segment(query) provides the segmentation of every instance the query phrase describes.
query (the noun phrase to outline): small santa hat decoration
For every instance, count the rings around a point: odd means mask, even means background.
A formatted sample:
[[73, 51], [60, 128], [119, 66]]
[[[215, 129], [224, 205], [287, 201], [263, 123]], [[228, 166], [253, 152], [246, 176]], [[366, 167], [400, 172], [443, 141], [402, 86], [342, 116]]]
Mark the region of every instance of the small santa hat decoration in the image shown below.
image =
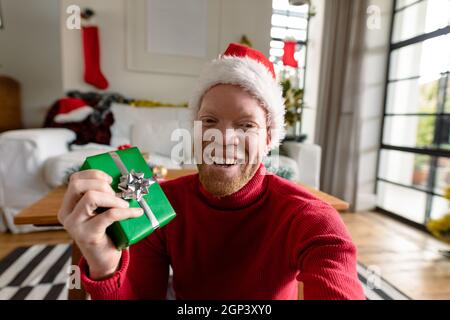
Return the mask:
[[269, 128], [271, 131], [271, 140], [270, 149], [274, 149], [278, 147], [285, 136], [285, 109], [281, 86], [277, 82], [273, 65], [264, 54], [259, 51], [244, 45], [232, 43], [222, 55], [207, 65], [200, 76], [197, 89], [194, 93], [189, 104], [190, 108], [198, 110], [204, 95], [209, 89], [219, 84], [226, 84], [237, 85], [243, 88], [259, 99], [262, 103], [262, 105], [267, 111], [270, 119]]
[[86, 104], [82, 99], [72, 98], [63, 98], [58, 101], [59, 105], [58, 113], [53, 120], [57, 123], [66, 123], [81, 122], [83, 121], [94, 112], [94, 109]]

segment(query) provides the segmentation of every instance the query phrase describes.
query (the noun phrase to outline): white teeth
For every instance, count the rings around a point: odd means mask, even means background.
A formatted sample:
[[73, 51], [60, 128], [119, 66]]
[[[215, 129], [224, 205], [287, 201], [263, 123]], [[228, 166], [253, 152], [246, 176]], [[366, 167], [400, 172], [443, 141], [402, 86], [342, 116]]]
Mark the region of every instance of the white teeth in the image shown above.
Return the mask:
[[237, 164], [237, 160], [235, 159], [227, 159], [220, 157], [212, 157], [213, 162], [217, 164], [222, 164], [233, 165]]

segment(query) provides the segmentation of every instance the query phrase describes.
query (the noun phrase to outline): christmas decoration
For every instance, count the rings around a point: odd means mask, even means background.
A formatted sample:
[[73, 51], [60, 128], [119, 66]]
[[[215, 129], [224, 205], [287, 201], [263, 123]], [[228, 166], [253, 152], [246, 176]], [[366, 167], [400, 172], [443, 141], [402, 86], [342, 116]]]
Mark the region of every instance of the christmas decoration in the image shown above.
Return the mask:
[[54, 118], [54, 122], [62, 124], [63, 123], [67, 123], [82, 122], [94, 112], [94, 109], [86, 104], [86, 102], [81, 99], [73, 98], [63, 98], [58, 101], [58, 105], [59, 107], [57, 113]]
[[132, 99], [134, 100], [130, 100], [129, 103], [131, 106], [140, 107], [187, 107], [187, 103], [183, 103], [179, 105], [163, 102], [155, 100], [142, 100]]
[[86, 83], [90, 84], [99, 89], [103, 90], [108, 88], [109, 84], [108, 80], [106, 79], [101, 70], [100, 61], [100, 50], [99, 35], [99, 31], [97, 26], [83, 26], [82, 29], [83, 46], [84, 58], [84, 79]]
[[130, 219], [116, 222], [107, 228], [107, 233], [110, 237], [118, 249], [122, 249], [138, 242], [155, 230], [164, 226], [170, 222], [176, 215], [175, 211], [170, 204], [138, 148], [128, 148], [126, 149], [94, 156], [88, 157], [80, 169], [83, 170], [94, 169], [101, 170], [110, 175], [113, 179], [111, 186], [117, 192], [119, 196], [130, 202], [130, 208], [142, 208], [145, 214], [137, 218]]
[[295, 60], [294, 55], [296, 51], [296, 46], [297, 44], [295, 40], [285, 40], [284, 43], [284, 53], [282, 59], [282, 61], [285, 66], [292, 66], [290, 67], [298, 68], [298, 62]]
[[267, 171], [272, 173], [283, 178], [290, 180], [292, 180], [294, 173], [293, 169], [288, 167], [281, 167], [272, 163], [272, 159], [269, 157], [265, 157], [262, 162], [266, 168]]
[[234, 43], [229, 45], [225, 53], [218, 58], [207, 65], [200, 77], [197, 89], [188, 106], [194, 110], [198, 110], [201, 99], [207, 90], [218, 84], [230, 84], [239, 85], [261, 100], [271, 119], [270, 128], [272, 135], [270, 149], [276, 149], [285, 136], [284, 119], [284, 101], [280, 85], [277, 83], [273, 64], [261, 52], [243, 45]]
[[127, 174], [125, 174], [120, 177], [120, 182], [118, 188], [122, 191], [121, 196], [124, 200], [129, 200], [133, 199], [139, 202], [143, 196], [148, 194], [149, 192], [148, 190], [151, 185], [156, 182], [155, 180], [146, 178], [144, 177], [144, 173], [132, 170]]
[[157, 178], [158, 179], [164, 179], [167, 175], [168, 171], [166, 167], [159, 165], [157, 165], [153, 167], [153, 173]]
[[129, 144], [125, 144], [123, 145], [118, 146], [118, 150], [123, 150], [128, 149], [133, 147]]

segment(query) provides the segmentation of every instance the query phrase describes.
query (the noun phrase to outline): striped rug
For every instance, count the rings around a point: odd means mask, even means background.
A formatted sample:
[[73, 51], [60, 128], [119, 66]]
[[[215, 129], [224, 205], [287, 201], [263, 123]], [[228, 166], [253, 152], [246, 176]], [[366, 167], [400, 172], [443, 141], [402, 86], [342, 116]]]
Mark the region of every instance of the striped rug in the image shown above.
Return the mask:
[[[22, 247], [15, 250], [0, 261], [0, 300], [67, 300], [67, 283], [71, 261], [71, 247], [68, 243], [59, 245], [36, 245], [29, 247]], [[358, 276], [364, 288], [367, 299], [372, 300], [406, 300], [411, 299], [404, 294], [378, 275], [376, 271], [363, 265], [358, 263]], [[169, 289], [168, 296], [169, 299], [173, 298], [173, 293]]]
[[36, 245], [29, 247], [22, 247], [15, 250], [0, 261], [0, 300], [67, 300], [67, 295], [66, 282], [68, 278], [68, 272], [71, 261], [71, 247], [68, 243], [58, 245]]

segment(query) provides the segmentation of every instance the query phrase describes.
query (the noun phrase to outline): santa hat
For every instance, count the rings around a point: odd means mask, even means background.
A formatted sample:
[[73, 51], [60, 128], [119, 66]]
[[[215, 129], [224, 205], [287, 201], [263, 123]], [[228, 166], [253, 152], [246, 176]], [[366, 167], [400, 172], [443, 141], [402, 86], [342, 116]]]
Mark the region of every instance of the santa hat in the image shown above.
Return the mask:
[[252, 48], [243, 45], [231, 43], [223, 55], [208, 64], [200, 76], [197, 89], [194, 93], [190, 101], [189, 106], [195, 110], [199, 109], [204, 94], [212, 87], [219, 84], [226, 84], [237, 85], [243, 88], [261, 101], [263, 106], [267, 111], [270, 119], [269, 128], [271, 131], [271, 140], [270, 149], [274, 149], [278, 147], [285, 136], [285, 109], [281, 86], [277, 83], [273, 64], [260, 52]]
[[55, 123], [66, 123], [81, 122], [83, 121], [94, 112], [94, 109], [86, 104], [82, 99], [72, 98], [63, 98], [58, 101], [59, 107], [58, 112], [54, 119]]

